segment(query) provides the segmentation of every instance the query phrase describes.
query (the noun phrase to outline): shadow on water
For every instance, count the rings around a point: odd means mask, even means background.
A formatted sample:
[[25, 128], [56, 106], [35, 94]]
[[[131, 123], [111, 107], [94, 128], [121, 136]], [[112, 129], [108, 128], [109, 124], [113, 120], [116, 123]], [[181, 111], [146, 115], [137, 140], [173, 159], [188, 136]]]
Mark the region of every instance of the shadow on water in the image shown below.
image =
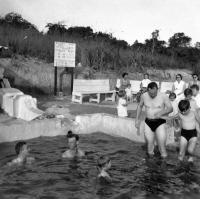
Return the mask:
[[[185, 164], [177, 165], [177, 154], [173, 151], [169, 152], [169, 157], [165, 162], [156, 156], [155, 158], [147, 159], [145, 154], [146, 150], [142, 144], [134, 143], [126, 139], [117, 137], [113, 137], [100, 133], [96, 133], [89, 135], [80, 135], [80, 147], [87, 152], [87, 156], [81, 159], [74, 159], [70, 160], [61, 158], [61, 154], [66, 148], [66, 140], [64, 136], [50, 137], [44, 137], [33, 139], [28, 141], [32, 149], [32, 154], [36, 157], [36, 161], [31, 165], [25, 165], [18, 167], [7, 167], [3, 166], [6, 162], [15, 157], [14, 152], [14, 147], [16, 142], [0, 145], [1, 152], [0, 157], [2, 164], [0, 172], [0, 198], [58, 198], [105, 199], [129, 199], [133, 198], [140, 199], [150, 199], [159, 198], [163, 199], [200, 198], [200, 162], [198, 158], [194, 165]], [[109, 172], [112, 178], [112, 183], [97, 180], [97, 171], [96, 164], [97, 160], [100, 155], [104, 155], [109, 156], [112, 162], [112, 166]]]

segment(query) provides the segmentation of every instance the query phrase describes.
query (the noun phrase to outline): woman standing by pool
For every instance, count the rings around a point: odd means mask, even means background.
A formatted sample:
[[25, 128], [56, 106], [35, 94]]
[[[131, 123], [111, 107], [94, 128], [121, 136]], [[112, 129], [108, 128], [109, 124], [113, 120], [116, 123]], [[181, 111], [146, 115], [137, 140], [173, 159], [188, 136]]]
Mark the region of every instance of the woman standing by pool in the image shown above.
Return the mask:
[[189, 88], [193, 85], [198, 85], [200, 88], [200, 82], [197, 74], [192, 74], [192, 76], [193, 80], [190, 82], [189, 83]]
[[125, 90], [128, 86], [130, 83], [130, 81], [128, 77], [128, 73], [126, 72], [122, 74], [122, 78], [120, 80], [119, 85], [115, 86], [120, 90]]
[[184, 90], [186, 89], [186, 85], [184, 81], [182, 80], [182, 76], [181, 74], [177, 74], [176, 76], [176, 80], [173, 84], [172, 88], [172, 92], [174, 92], [176, 94], [177, 98], [177, 100], [181, 99], [184, 94]]

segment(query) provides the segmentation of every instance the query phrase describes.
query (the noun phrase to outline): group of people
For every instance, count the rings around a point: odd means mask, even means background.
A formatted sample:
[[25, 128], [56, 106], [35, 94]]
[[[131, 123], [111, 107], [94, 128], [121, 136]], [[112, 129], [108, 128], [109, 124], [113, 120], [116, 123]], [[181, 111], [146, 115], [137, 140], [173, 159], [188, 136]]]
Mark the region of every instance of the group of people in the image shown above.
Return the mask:
[[198, 133], [200, 132], [199, 128], [200, 120], [200, 111], [199, 101], [200, 97], [199, 90], [199, 85], [196, 84], [196, 82], [190, 82], [188, 89], [183, 81], [178, 80], [182, 78], [181, 74], [176, 75], [177, 81], [173, 85], [172, 90], [169, 95], [169, 97], [164, 93], [159, 93], [157, 84], [154, 82], [149, 83], [147, 88], [147, 92], [142, 95], [137, 110], [136, 122], [135, 123], [136, 127], [139, 128], [139, 120], [143, 107], [145, 107], [146, 118], [145, 121], [145, 138], [147, 142], [147, 151], [149, 156], [153, 156], [154, 152], [155, 140], [157, 141], [158, 147], [162, 158], [167, 158], [166, 143], [167, 136], [166, 132], [165, 127], [166, 120], [171, 120], [175, 129], [176, 137], [178, 132], [179, 150], [179, 154], [178, 159], [183, 162], [186, 152], [189, 154], [188, 161], [193, 162]]
[[[181, 74], [176, 74], [176, 80], [173, 84], [171, 90], [166, 93], [161, 93], [156, 82], [152, 82], [149, 78], [148, 74], [144, 74], [144, 78], [141, 82], [141, 94], [137, 109], [137, 114], [135, 124], [136, 128], [140, 128], [140, 118], [144, 106], [146, 115], [145, 122], [145, 137], [147, 144], [147, 152], [149, 156], [154, 156], [154, 151], [155, 143], [156, 141], [162, 158], [166, 158], [167, 156], [166, 146], [167, 136], [165, 125], [166, 121], [172, 124], [174, 131], [176, 140], [179, 144], [179, 153], [178, 160], [183, 161], [187, 150], [189, 156], [188, 161], [191, 162], [193, 161], [194, 153], [197, 141], [197, 137], [200, 132], [200, 126], [199, 128], [200, 118], [200, 94], [199, 92], [200, 82], [197, 74], [192, 74], [193, 79], [188, 85], [184, 82]], [[129, 74], [125, 73], [122, 75], [121, 86], [118, 92], [118, 116], [123, 117], [128, 117], [127, 106], [129, 98], [130, 92], [130, 82], [128, 79], [128, 75]], [[140, 133], [139, 129], [137, 132]]]
[[[137, 113], [135, 123], [136, 128], [140, 128], [140, 119], [143, 108], [145, 108], [145, 138], [147, 145], [147, 153], [149, 157], [154, 156], [155, 143], [157, 143], [160, 154], [164, 160], [167, 156], [166, 144], [167, 136], [165, 125], [166, 121], [172, 121], [176, 134], [179, 133], [177, 139], [179, 142], [179, 152], [178, 159], [183, 162], [187, 151], [189, 155], [188, 162], [193, 162], [194, 158], [194, 153], [197, 142], [197, 137], [200, 132], [200, 99], [199, 86], [200, 86], [197, 75], [193, 74], [194, 81], [190, 82], [188, 87], [188, 89], [182, 79], [181, 73], [176, 75], [176, 81], [173, 85], [172, 89], [169, 94], [159, 92], [158, 86], [156, 82], [151, 82], [147, 74], [145, 74], [144, 79], [141, 83], [141, 90], [143, 87], [146, 91], [142, 93], [137, 109]], [[85, 156], [85, 152], [79, 148], [79, 136], [71, 131], [68, 131], [66, 136], [69, 149], [62, 153], [62, 158], [68, 158], [81, 157]], [[33, 162], [35, 158], [30, 155], [30, 148], [26, 142], [18, 142], [15, 147], [17, 157], [7, 164], [10, 166], [15, 165], [19, 165], [24, 163], [29, 164]], [[121, 82], [123, 89], [118, 90], [118, 114], [124, 117], [128, 116], [126, 111], [122, 108], [127, 106], [127, 99], [129, 92], [130, 83], [127, 77], [128, 73], [123, 73], [123, 81]], [[105, 156], [101, 156], [97, 161], [98, 177], [111, 181], [111, 176], [107, 173], [111, 166], [111, 160]]]
[[[7, 164], [9, 166], [28, 164], [32, 164], [35, 160], [35, 159], [31, 154], [30, 152], [31, 150], [30, 146], [24, 141], [19, 141], [15, 146], [15, 150], [17, 157]], [[71, 131], [70, 129], [66, 135], [68, 148], [65, 152], [62, 153], [62, 158], [66, 158], [71, 159], [76, 157], [80, 158], [85, 156], [86, 154], [84, 151], [79, 148], [79, 136]], [[97, 177], [100, 179], [104, 179], [108, 182], [111, 182], [112, 180], [108, 172], [106, 172], [110, 169], [111, 165], [111, 160], [106, 156], [100, 156], [97, 160], [97, 165], [96, 163], [97, 169], [97, 173], [98, 171]]]
[[[118, 116], [123, 117], [127, 117], [128, 115], [127, 107], [128, 103], [129, 103], [133, 102], [133, 98], [131, 86], [130, 81], [128, 77], [128, 73], [123, 73], [122, 75], [122, 79], [120, 79], [119, 86], [118, 84], [116, 88], [118, 95], [118, 101], [117, 105], [118, 104], [117, 108]], [[136, 101], [139, 101], [142, 94], [147, 91], [147, 88], [148, 84], [152, 81], [149, 79], [149, 75], [146, 73], [145, 72], [144, 77], [140, 84], [140, 90], [136, 96]]]

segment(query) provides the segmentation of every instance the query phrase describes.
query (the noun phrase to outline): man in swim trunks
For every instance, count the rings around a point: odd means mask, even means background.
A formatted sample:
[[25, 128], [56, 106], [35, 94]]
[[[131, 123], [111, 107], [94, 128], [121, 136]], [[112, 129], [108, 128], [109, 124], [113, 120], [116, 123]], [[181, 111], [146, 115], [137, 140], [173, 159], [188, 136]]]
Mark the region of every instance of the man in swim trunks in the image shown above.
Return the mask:
[[161, 157], [163, 158], [167, 157], [166, 146], [166, 141], [167, 137], [165, 129], [165, 125], [166, 121], [165, 119], [167, 115], [173, 111], [173, 109], [169, 99], [166, 94], [158, 92], [158, 86], [156, 82], [152, 82], [148, 84], [147, 88], [147, 92], [142, 95], [141, 98], [139, 105], [138, 103], [137, 114], [135, 124], [136, 128], [139, 128], [140, 122], [139, 123], [139, 118], [140, 118], [143, 106], [145, 106], [146, 119], [145, 120], [145, 138], [147, 142], [147, 151], [149, 156], [153, 156], [154, 154], [154, 143], [156, 138], [156, 142], [157, 141], [160, 153], [161, 153]]

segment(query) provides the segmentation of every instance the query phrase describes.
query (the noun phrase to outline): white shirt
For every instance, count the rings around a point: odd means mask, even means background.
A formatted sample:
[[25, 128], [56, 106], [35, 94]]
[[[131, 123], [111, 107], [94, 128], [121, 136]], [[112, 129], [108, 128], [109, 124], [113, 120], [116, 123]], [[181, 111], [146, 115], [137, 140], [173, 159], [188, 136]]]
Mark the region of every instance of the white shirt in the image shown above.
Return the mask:
[[173, 85], [174, 85], [174, 93], [177, 95], [183, 92], [183, 89], [185, 85], [185, 82], [181, 80], [178, 84], [178, 81], [175, 81]]
[[141, 81], [142, 87], [148, 88], [147, 87], [150, 82], [151, 84], [151, 80], [147, 79], [144, 79]]
[[131, 97], [132, 95], [132, 93], [131, 88], [127, 88], [125, 89], [126, 95], [126, 96]]
[[128, 116], [127, 107], [128, 106], [125, 106], [127, 102], [126, 103], [126, 99], [120, 98], [119, 99], [117, 108], [118, 112], [118, 116], [121, 117], [127, 117]]
[[194, 101], [195, 100], [198, 107], [199, 109], [200, 107], [200, 93], [198, 93], [197, 96], [193, 96]]

